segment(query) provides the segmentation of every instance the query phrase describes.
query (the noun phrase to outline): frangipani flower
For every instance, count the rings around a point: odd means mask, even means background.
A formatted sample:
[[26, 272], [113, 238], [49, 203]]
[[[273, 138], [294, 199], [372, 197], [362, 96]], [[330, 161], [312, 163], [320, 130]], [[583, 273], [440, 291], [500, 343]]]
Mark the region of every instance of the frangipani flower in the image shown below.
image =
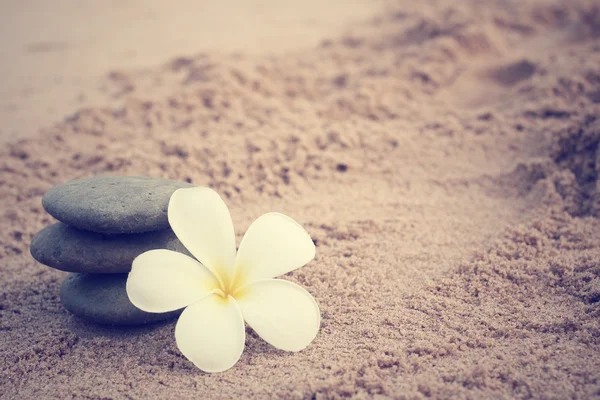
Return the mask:
[[279, 213], [264, 214], [252, 224], [241, 241], [237, 255], [233, 224], [227, 207], [217, 192], [205, 187], [196, 187], [176, 190], [169, 201], [168, 217], [171, 227], [179, 239], [195, 258], [168, 250], [152, 250], [139, 255], [134, 261], [126, 285], [128, 297], [135, 306], [147, 312], [168, 312], [186, 307], [176, 324], [175, 339], [180, 351], [200, 369], [207, 372], [220, 372], [230, 368], [240, 359], [245, 343], [244, 321], [262, 338], [276, 348], [289, 351], [298, 351], [308, 346], [316, 336], [320, 325], [320, 311], [313, 297], [303, 288], [291, 282], [274, 278], [303, 266], [315, 257], [315, 246], [307, 232], [291, 218]]

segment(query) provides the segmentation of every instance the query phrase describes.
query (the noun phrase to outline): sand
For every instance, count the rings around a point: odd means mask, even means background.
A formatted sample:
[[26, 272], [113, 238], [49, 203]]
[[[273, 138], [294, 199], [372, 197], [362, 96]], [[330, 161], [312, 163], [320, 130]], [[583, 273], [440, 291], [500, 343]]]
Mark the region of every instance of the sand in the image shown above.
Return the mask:
[[304, 0], [289, 7], [287, 2], [276, 0], [229, 0], [225, 1], [199, 0], [177, 0], [166, 3], [162, 0], [114, 0], [110, 1], [62, 0], [18, 0], [3, 1], [0, 7], [0, 53], [5, 61], [0, 64], [0, 144], [14, 137], [30, 137], [81, 107], [121, 107], [122, 103], [114, 95], [105, 77], [119, 76], [120, 72], [141, 69], [160, 64], [171, 58], [204, 52], [258, 54], [281, 53], [301, 48], [315, 47], [324, 37], [340, 36], [347, 25], [360, 20], [380, 9], [382, 0], [329, 0], [326, 7], [318, 0]]
[[[203, 54], [174, 59], [158, 67], [112, 76], [112, 92], [125, 106], [81, 108], [34, 138], [13, 141], [1, 151], [0, 308], [0, 398], [305, 398], [599, 398], [600, 394], [600, 200], [598, 181], [600, 166], [600, 8], [592, 1], [461, 1], [401, 1], [350, 27], [348, 35], [323, 42], [317, 47], [272, 56]], [[36, 264], [27, 251], [32, 235], [52, 220], [41, 208], [40, 198], [53, 184], [99, 174], [143, 174], [190, 181], [218, 189], [229, 206], [239, 239], [252, 221], [265, 211], [282, 211], [300, 222], [317, 242], [316, 260], [284, 277], [305, 286], [314, 296], [322, 309], [322, 327], [312, 346], [296, 354], [274, 350], [249, 329], [245, 352], [236, 366], [223, 374], [204, 374], [179, 354], [173, 337], [174, 322], [132, 329], [95, 326], [78, 320], [61, 307], [57, 291], [65, 274]]]

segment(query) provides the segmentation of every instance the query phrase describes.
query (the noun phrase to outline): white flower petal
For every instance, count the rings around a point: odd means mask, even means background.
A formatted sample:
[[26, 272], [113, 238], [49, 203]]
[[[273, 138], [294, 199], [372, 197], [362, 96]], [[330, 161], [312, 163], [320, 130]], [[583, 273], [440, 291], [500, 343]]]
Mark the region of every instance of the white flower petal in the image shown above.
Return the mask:
[[172, 229], [183, 244], [198, 260], [217, 275], [220, 280], [228, 280], [235, 262], [236, 251], [234, 229], [229, 210], [219, 195], [212, 189], [205, 187], [177, 189], [171, 197], [168, 208], [168, 219]]
[[192, 304], [208, 294], [212, 290], [218, 287], [218, 282], [210, 271], [196, 260], [184, 254], [168, 250], [153, 250], [143, 253], [135, 258], [132, 264], [132, 269], [128, 276], [126, 290], [130, 301], [138, 308], [147, 312], [166, 312], [176, 310]]
[[242, 312], [244, 319], [256, 332], [261, 337], [276, 348], [289, 351], [299, 351], [308, 346], [316, 336], [320, 326], [320, 310], [313, 296], [303, 288], [289, 281], [270, 279], [254, 282], [242, 288], [234, 295]]
[[186, 308], [181, 315], [176, 325], [175, 336], [178, 347], [182, 353], [200, 369], [207, 372], [220, 372], [231, 368], [240, 358], [244, 348], [245, 340], [245, 331], [243, 318], [237, 303], [231, 296], [226, 299], [217, 294], [211, 294]]
[[304, 265], [313, 259], [315, 255], [315, 246], [309, 235], [296, 221], [285, 215], [278, 213], [267, 213], [258, 218], [249, 228], [243, 238], [238, 251], [236, 262], [236, 272], [239, 276], [239, 282], [248, 282], [275, 277], [287, 273]]

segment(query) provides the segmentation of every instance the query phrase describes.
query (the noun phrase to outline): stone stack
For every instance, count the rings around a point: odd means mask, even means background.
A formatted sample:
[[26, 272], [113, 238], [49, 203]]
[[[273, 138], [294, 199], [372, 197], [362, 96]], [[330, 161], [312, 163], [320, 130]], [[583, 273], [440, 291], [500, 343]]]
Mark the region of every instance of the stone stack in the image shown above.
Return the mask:
[[41, 263], [53, 268], [71, 273], [62, 284], [60, 291], [61, 301], [65, 308], [78, 317], [97, 323], [116, 325], [138, 325], [166, 319], [175, 316], [180, 312], [162, 313], [149, 313], [139, 310], [129, 301], [125, 288], [128, 273], [135, 257], [146, 251], [154, 249], [168, 249], [190, 255], [169, 227], [167, 212], [170, 197], [176, 189], [194, 186], [188, 183], [159, 178], [103, 176], [73, 181], [53, 187], [43, 196], [42, 203], [46, 211], [60, 222], [46, 227], [36, 234], [32, 240], [30, 250], [33, 257]]

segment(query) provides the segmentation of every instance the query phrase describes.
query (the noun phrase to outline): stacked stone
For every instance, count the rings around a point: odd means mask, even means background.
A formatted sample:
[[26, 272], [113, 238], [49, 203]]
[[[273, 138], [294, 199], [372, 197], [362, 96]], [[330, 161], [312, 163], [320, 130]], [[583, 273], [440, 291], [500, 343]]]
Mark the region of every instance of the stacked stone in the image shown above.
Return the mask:
[[60, 291], [60, 299], [65, 308], [78, 317], [97, 323], [116, 325], [139, 325], [175, 317], [180, 312], [160, 313], [147, 313], [136, 308], [129, 300], [125, 290], [127, 274], [131, 269], [133, 259], [143, 252], [154, 249], [168, 249], [190, 255], [169, 227], [167, 215], [168, 202], [173, 192], [178, 189], [193, 186], [187, 183], [153, 177], [123, 177], [104, 176], [73, 181], [53, 187], [43, 196], [42, 203], [46, 211], [60, 222], [46, 227], [36, 234], [32, 240], [30, 250], [33, 257], [41, 263], [53, 268], [71, 273], [62, 284]]

